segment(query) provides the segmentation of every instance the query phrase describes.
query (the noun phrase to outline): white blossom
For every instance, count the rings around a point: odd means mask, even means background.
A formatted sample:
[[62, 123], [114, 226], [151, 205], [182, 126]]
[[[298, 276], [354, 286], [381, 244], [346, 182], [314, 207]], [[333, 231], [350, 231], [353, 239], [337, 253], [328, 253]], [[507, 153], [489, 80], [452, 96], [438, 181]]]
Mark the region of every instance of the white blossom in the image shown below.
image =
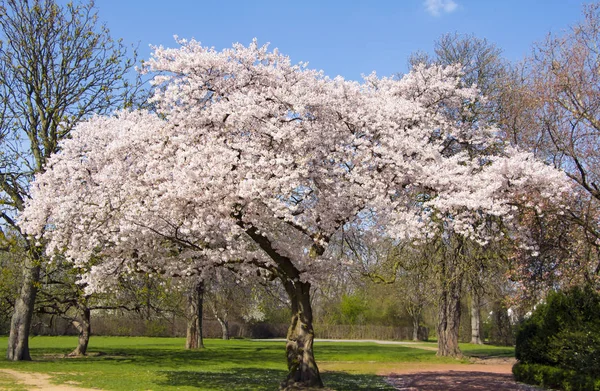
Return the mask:
[[118, 271], [145, 270], [174, 276], [195, 274], [203, 268], [233, 262], [248, 268], [275, 269], [280, 266], [247, 234], [251, 228], [271, 242], [276, 253], [291, 260], [304, 282], [317, 277], [336, 260], [310, 250], [326, 247], [333, 235], [345, 224], [368, 227], [364, 212], [369, 211], [394, 239], [425, 238], [437, 229], [434, 220], [445, 219], [457, 232], [481, 241], [490, 240], [489, 233], [480, 224], [481, 215], [492, 215], [508, 220], [516, 212], [511, 203], [520, 193], [535, 192], [552, 201], [569, 191], [564, 175], [521, 151], [505, 148], [501, 155], [480, 154], [476, 159], [463, 152], [447, 153], [453, 143], [477, 146], [481, 151], [497, 142], [495, 128], [456, 120], [454, 113], [463, 113], [478, 95], [477, 89], [460, 87], [460, 67], [419, 66], [402, 78], [380, 78], [371, 73], [362, 83], [329, 77], [302, 64], [294, 65], [284, 56], [254, 42], [248, 47], [240, 45], [218, 52], [193, 41], [180, 41], [181, 47], [173, 49], [158, 47], [146, 67], [155, 73], [153, 102], [159, 114], [122, 111], [111, 117], [95, 117], [79, 125], [32, 185], [32, 198], [21, 218], [21, 226], [32, 235], [44, 234], [48, 254], [63, 253], [77, 265], [94, 265], [84, 278], [90, 290], [98, 289]]

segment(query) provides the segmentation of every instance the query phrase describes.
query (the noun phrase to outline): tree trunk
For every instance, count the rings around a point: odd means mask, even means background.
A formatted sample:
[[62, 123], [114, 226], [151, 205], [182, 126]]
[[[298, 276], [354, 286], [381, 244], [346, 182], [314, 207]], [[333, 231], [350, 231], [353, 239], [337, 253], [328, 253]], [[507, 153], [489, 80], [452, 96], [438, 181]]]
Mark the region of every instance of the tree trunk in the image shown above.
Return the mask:
[[[314, 357], [313, 348], [314, 337], [312, 308], [310, 301], [310, 283], [301, 281], [301, 273], [290, 258], [280, 254], [277, 249], [273, 247], [271, 241], [254, 226], [247, 227], [241, 218], [241, 212], [237, 212], [232, 216], [238, 219], [237, 224], [244, 229], [249, 236], [277, 265], [277, 274], [281, 280], [290, 300], [292, 313], [291, 323], [287, 335], [286, 352], [288, 368], [288, 374], [285, 380], [280, 385], [280, 390], [289, 391], [306, 388], [323, 388], [323, 383]], [[324, 250], [323, 246], [313, 245], [309, 253], [311, 257], [323, 254]]]
[[204, 285], [203, 281], [200, 281], [194, 284], [192, 291], [188, 297], [188, 315], [186, 339], [185, 349], [204, 349], [202, 330], [203, 307]]
[[412, 317], [413, 323], [413, 338], [412, 336], [413, 341], [419, 341], [419, 332], [420, 316], [414, 316]]
[[227, 320], [222, 318], [218, 316], [216, 318], [220, 325], [221, 325], [222, 331], [222, 339], [225, 340], [229, 340], [230, 338], [229, 329], [229, 325]]
[[460, 327], [461, 307], [460, 303], [462, 287], [462, 278], [460, 274], [456, 272], [457, 266], [453, 260], [446, 259], [443, 268], [443, 278], [438, 311], [439, 312], [438, 329], [438, 349], [437, 356], [462, 357], [458, 342]]
[[481, 318], [480, 314], [481, 308], [481, 298], [479, 294], [474, 290], [472, 291], [471, 306], [471, 339], [470, 343], [475, 344], [483, 344], [483, 341], [481, 337]]
[[506, 306], [501, 299], [494, 302], [493, 309], [491, 336], [492, 343], [496, 345], [511, 346], [514, 342], [512, 327]]
[[228, 312], [226, 309], [221, 312], [218, 310], [217, 303], [217, 294], [211, 299], [209, 299], [209, 307], [212, 311], [212, 312], [216, 319], [219, 323], [222, 329], [222, 340], [229, 340], [230, 338], [228, 319]]
[[11, 321], [11, 327], [8, 342], [7, 359], [12, 361], [31, 360], [28, 343], [31, 323], [37, 291], [36, 284], [39, 280], [40, 272], [40, 268], [37, 257], [33, 259], [29, 257], [25, 261], [24, 269], [23, 284], [19, 296], [16, 301], [13, 315]]
[[91, 333], [91, 313], [90, 308], [84, 307], [81, 314], [81, 320], [79, 321], [76, 320], [71, 323], [75, 326], [79, 333], [78, 338], [78, 344], [75, 350], [72, 351], [68, 356], [74, 357], [75, 356], [85, 356], [87, 352], [87, 349]]
[[281, 390], [292, 390], [306, 388], [321, 388], [323, 385], [317, 365], [314, 358], [313, 347], [314, 337], [312, 309], [310, 301], [310, 284], [297, 281], [284, 281], [284, 285], [291, 301], [292, 317], [290, 326], [288, 330], [287, 337], [286, 349], [288, 369], [288, 374], [286, 379], [281, 385]]
[[[461, 307], [460, 304], [460, 288], [453, 287], [449, 290], [443, 292], [441, 296], [439, 312], [438, 335], [438, 350], [437, 355], [442, 356], [461, 357], [462, 354], [458, 345], [458, 341], [460, 326]], [[456, 283], [452, 283], [448, 285], [456, 285]]]

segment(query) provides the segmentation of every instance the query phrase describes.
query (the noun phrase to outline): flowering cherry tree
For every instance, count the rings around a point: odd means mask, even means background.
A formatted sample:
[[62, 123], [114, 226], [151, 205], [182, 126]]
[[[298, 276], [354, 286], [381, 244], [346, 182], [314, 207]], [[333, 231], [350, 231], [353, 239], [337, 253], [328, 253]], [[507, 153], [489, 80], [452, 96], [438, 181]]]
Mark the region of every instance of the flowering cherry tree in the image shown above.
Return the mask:
[[156, 48], [147, 68], [156, 74], [153, 100], [158, 114], [143, 112], [121, 112], [112, 117], [96, 117], [79, 126], [71, 139], [63, 142], [61, 152], [50, 159], [46, 172], [35, 179], [32, 199], [20, 221], [29, 234], [44, 236], [49, 253], [62, 252], [78, 266], [94, 261], [89, 273], [81, 278], [91, 290], [99, 290], [115, 276], [142, 268], [171, 276], [195, 275], [205, 268], [235, 263], [244, 272], [281, 281], [288, 295], [293, 313], [286, 346], [289, 373], [281, 388], [323, 386], [313, 354], [313, 324], [310, 296], [311, 285], [334, 260], [326, 250], [334, 235], [349, 223], [368, 230], [373, 219], [386, 228], [386, 235], [395, 239], [418, 238], [433, 234], [442, 218], [458, 233], [484, 241], [491, 235], [476, 225], [480, 215], [511, 217], [515, 190], [532, 189], [548, 198], [567, 188], [562, 174], [533, 159], [529, 154], [507, 149], [502, 154], [478, 153], [476, 159], [470, 151], [493, 149], [495, 130], [469, 120], [469, 104], [478, 98], [476, 89], [460, 86], [459, 67], [417, 67], [402, 79], [368, 76], [362, 83], [327, 77], [303, 64], [293, 65], [288, 58], [254, 42], [247, 47], [238, 44], [221, 52], [201, 46], [198, 42], [181, 40], [177, 49]]

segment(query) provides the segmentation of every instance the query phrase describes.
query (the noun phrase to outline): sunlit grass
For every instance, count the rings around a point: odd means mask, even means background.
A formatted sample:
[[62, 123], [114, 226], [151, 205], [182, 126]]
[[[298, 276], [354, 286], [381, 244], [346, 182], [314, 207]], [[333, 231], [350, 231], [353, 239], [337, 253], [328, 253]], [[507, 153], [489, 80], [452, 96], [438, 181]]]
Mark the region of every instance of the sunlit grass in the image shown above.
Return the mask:
[[[88, 358], [62, 358], [76, 346], [76, 337], [33, 337], [30, 341], [33, 362], [11, 362], [0, 359], [0, 368], [50, 373], [54, 382], [62, 383], [73, 380], [83, 387], [92, 387], [108, 390], [263, 390], [275, 390], [286, 375], [285, 342], [238, 340], [225, 341], [209, 339], [205, 341], [206, 349], [194, 351], [185, 351], [183, 338], [103, 337], [93, 336], [90, 341]], [[379, 345], [372, 343], [345, 343], [317, 342], [315, 346], [315, 355], [323, 373], [323, 379], [327, 386], [337, 390], [394, 390], [376, 373], [381, 373], [382, 369], [393, 368], [404, 362], [445, 363], [458, 363], [453, 359], [435, 357], [435, 351], [395, 345]], [[481, 352], [487, 351], [490, 356], [497, 351], [503, 354], [505, 350], [487, 346], [482, 348], [466, 346], [467, 351]], [[0, 346], [7, 346], [6, 337], [0, 337]]]

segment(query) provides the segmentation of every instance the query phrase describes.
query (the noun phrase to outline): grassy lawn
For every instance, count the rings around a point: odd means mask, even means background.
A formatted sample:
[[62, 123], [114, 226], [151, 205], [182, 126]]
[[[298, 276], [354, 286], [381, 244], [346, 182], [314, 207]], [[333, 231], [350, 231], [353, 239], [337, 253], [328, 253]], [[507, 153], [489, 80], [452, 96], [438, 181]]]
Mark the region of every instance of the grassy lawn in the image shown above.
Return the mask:
[[[30, 341], [33, 362], [11, 362], [1, 359], [0, 368], [49, 373], [53, 375], [53, 380], [59, 383], [73, 381], [84, 387], [94, 387], [106, 390], [223, 390], [231, 391], [256, 390], [275, 390], [286, 373], [284, 342], [255, 342], [247, 340], [205, 340], [206, 349], [199, 351], [187, 351], [183, 349], [185, 339], [177, 338], [108, 337], [94, 337], [90, 339], [89, 356], [84, 358], [61, 358], [65, 354], [70, 352], [76, 344], [76, 337], [33, 337]], [[378, 345], [370, 343], [333, 343], [317, 342], [315, 346], [317, 361], [323, 372], [323, 379], [327, 386], [337, 390], [392, 390], [377, 373], [382, 368], [396, 367], [403, 362], [457, 363], [454, 359], [437, 358], [434, 351], [394, 345]], [[475, 345], [463, 345], [465, 353], [481, 355], [504, 355], [514, 351], [510, 348], [483, 347]], [[0, 347], [4, 348], [7, 344], [7, 337], [0, 337]], [[5, 388], [6, 378], [0, 376], [0, 390]]]

